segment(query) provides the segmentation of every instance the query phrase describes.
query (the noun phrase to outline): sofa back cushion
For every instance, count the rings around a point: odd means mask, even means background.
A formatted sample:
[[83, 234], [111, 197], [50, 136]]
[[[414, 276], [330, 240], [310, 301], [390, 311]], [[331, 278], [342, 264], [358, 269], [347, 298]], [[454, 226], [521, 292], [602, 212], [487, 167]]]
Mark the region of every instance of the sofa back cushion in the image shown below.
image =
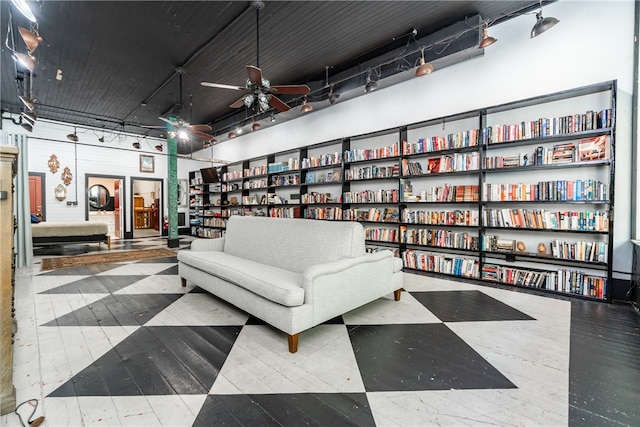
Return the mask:
[[347, 257], [357, 257], [365, 254], [365, 246], [364, 231], [362, 225], [356, 222], [342, 221], [326, 221], [302, 219], [278, 218], [236, 215], [228, 218], [225, 237], [224, 252], [269, 265], [300, 273], [312, 265], [338, 260]]

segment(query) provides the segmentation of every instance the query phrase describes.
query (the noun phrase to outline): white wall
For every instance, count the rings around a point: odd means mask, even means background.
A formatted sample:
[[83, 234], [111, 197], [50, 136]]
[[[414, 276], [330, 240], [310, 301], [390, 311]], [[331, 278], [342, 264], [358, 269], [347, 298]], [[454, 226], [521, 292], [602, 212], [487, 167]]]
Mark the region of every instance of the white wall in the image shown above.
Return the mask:
[[[101, 175], [124, 176], [125, 202], [125, 231], [131, 231], [131, 207], [127, 205], [131, 199], [131, 178], [156, 178], [164, 180], [164, 201], [168, 200], [168, 157], [166, 153], [166, 141], [154, 139], [141, 140], [142, 148], [137, 151], [132, 145], [136, 137], [104, 132], [105, 143], [100, 143], [97, 139], [103, 135], [102, 130], [78, 129], [79, 142], [75, 144], [67, 139], [66, 135], [74, 131], [73, 126], [39, 120], [36, 124], [32, 133], [28, 134], [28, 152], [29, 172], [38, 172], [45, 173], [46, 188], [45, 193], [47, 221], [54, 222], [65, 222], [84, 221], [87, 209], [86, 202], [85, 175]], [[65, 167], [69, 167], [74, 179], [67, 188], [67, 199], [59, 202], [54, 196], [54, 188], [62, 182], [61, 173]], [[200, 169], [210, 163], [178, 158], [178, 179], [188, 179], [189, 170]], [[154, 155], [154, 173], [140, 172], [139, 154]], [[25, 133], [22, 128], [14, 124], [11, 120], [5, 119], [2, 124], [4, 130], [13, 133]], [[49, 171], [48, 162], [52, 154], [56, 155], [60, 164], [59, 170], [54, 174]], [[161, 153], [152, 148], [160, 142], [164, 144], [165, 152]], [[77, 196], [78, 205], [67, 205], [67, 201], [75, 201]], [[168, 205], [165, 201], [163, 216], [167, 214]]]
[[614, 270], [629, 272], [631, 263], [630, 230], [632, 208], [630, 204], [631, 150], [631, 104], [633, 75], [634, 1], [582, 1], [562, 0], [544, 7], [543, 16], [555, 16], [561, 23], [532, 40], [530, 34], [536, 15], [524, 15], [490, 28], [489, 33], [499, 41], [486, 49], [484, 56], [421, 77], [316, 111], [294, 120], [214, 146], [212, 157], [235, 161], [293, 148], [393, 127], [581, 86], [617, 79], [618, 85], [614, 238]]

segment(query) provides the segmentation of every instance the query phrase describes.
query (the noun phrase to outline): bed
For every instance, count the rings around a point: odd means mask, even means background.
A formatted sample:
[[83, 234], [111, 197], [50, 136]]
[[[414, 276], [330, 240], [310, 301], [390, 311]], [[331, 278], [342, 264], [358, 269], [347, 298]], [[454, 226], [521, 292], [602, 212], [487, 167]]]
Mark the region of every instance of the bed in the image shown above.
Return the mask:
[[107, 244], [108, 249], [110, 249], [110, 237], [108, 234], [108, 228], [107, 224], [98, 222], [88, 222], [78, 223], [66, 223], [44, 222], [36, 223], [32, 224], [32, 237], [34, 247], [39, 246], [57, 245], [69, 243], [88, 243], [95, 242]]

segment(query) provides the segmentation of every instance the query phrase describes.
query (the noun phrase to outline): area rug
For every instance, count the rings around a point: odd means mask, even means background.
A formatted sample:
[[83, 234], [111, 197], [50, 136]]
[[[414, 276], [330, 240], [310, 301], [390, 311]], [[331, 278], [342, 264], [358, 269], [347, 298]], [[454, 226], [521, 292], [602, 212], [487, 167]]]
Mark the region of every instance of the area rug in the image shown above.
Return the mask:
[[81, 256], [50, 258], [46, 258], [42, 259], [41, 271], [85, 266], [95, 264], [125, 262], [162, 257], [176, 256], [176, 252], [165, 248], [157, 248], [155, 249], [138, 250], [130, 251], [114, 252]]

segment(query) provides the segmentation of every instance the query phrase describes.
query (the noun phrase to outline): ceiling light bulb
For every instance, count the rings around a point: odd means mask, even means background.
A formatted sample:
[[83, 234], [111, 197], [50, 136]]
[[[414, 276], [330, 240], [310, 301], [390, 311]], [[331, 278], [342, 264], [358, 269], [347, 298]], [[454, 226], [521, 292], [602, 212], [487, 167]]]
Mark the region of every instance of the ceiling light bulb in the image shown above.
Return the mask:
[[30, 21], [34, 23], [38, 22], [37, 21], [34, 15], [26, 1], [27, 0], [11, 0], [11, 3]]
[[184, 141], [188, 141], [189, 140], [189, 136], [187, 132], [184, 130], [182, 129], [177, 132], [177, 134], [178, 138]]
[[545, 18], [542, 17], [542, 10], [536, 13], [536, 22], [533, 27], [531, 33], [531, 39], [543, 33], [551, 28], [557, 24], [559, 20], [553, 17], [549, 17]]

